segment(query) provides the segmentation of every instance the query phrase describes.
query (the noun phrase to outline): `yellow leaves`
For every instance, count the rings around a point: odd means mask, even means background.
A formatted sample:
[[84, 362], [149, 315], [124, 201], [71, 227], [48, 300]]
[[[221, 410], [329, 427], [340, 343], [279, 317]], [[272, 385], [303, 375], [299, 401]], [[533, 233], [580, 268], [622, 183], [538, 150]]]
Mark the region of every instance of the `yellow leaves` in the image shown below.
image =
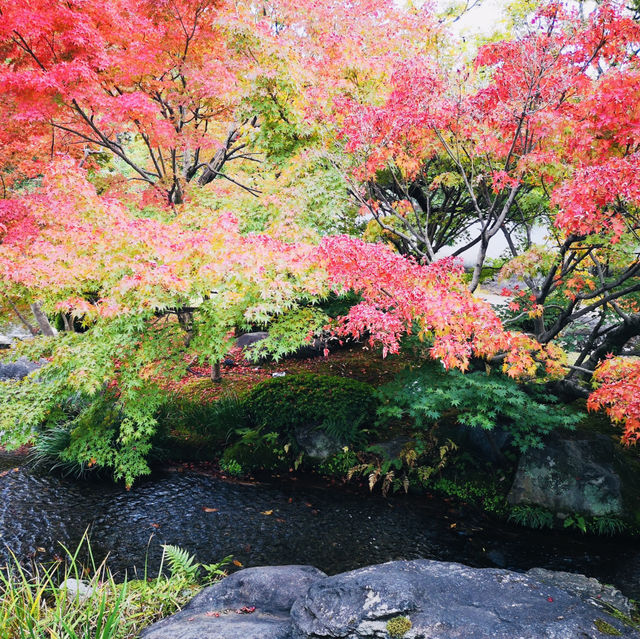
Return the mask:
[[544, 312], [544, 306], [542, 305], [536, 305], [531, 309], [529, 310], [527, 314], [529, 318], [533, 319], [536, 318], [542, 317], [542, 316]]
[[450, 188], [451, 187], [459, 186], [463, 183], [463, 179], [461, 175], [455, 172], [445, 172], [436, 176], [433, 180], [429, 187], [430, 190], [436, 190], [441, 186]]
[[566, 371], [566, 353], [558, 347], [552, 344], [541, 345], [534, 339], [522, 334], [513, 334], [511, 338], [510, 350], [505, 358], [502, 369], [508, 376], [514, 379], [528, 379], [532, 380], [537, 378], [541, 381], [562, 377]]

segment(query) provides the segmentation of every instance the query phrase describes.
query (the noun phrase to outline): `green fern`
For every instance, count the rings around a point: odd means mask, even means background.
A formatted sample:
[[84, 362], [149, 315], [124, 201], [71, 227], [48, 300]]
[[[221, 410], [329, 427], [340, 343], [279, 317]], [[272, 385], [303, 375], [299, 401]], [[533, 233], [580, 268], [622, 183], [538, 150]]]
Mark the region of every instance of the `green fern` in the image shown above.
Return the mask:
[[360, 428], [364, 420], [363, 414], [353, 420], [346, 419], [342, 416], [332, 415], [323, 422], [321, 429], [330, 437], [335, 440], [342, 446], [359, 446], [365, 443], [366, 438]]
[[224, 567], [232, 563], [233, 559], [233, 555], [228, 555], [219, 562], [210, 564], [202, 564], [200, 565], [205, 576], [204, 580], [207, 584], [215, 581], [222, 577], [226, 577], [227, 573]]
[[166, 562], [168, 564], [172, 577], [182, 578], [189, 582], [194, 581], [198, 581], [198, 575], [200, 572], [204, 573], [204, 583], [210, 583], [227, 575], [224, 567], [232, 562], [232, 555], [227, 556], [217, 563], [203, 564], [196, 562], [195, 557], [186, 550], [177, 546], [166, 544], [162, 546], [163, 552], [162, 563]]
[[172, 575], [176, 577], [183, 577], [187, 579], [193, 579], [197, 575], [200, 565], [196, 562], [195, 557], [186, 550], [176, 546], [166, 544], [162, 545], [163, 551], [163, 562], [166, 560]]

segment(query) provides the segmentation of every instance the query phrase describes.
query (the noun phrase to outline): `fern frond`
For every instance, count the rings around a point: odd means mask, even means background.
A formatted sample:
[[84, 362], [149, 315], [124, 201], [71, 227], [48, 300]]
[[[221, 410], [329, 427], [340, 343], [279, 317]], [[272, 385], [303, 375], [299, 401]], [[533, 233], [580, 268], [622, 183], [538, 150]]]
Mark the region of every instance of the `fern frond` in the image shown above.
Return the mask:
[[166, 559], [173, 576], [193, 577], [197, 572], [200, 565], [195, 562], [195, 557], [186, 550], [172, 545], [167, 544], [162, 545], [163, 551], [163, 560]]

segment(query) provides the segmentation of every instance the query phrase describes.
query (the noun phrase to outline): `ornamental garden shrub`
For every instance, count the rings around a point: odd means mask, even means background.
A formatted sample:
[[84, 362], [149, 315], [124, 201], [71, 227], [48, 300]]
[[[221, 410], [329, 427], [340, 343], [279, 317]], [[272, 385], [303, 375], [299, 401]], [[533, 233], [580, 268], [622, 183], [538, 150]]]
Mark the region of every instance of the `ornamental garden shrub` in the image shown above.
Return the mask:
[[304, 373], [266, 380], [252, 389], [245, 398], [246, 406], [254, 426], [235, 430], [240, 439], [225, 450], [221, 462], [224, 467], [230, 467], [233, 462], [245, 471], [260, 469], [273, 470], [293, 467], [297, 470], [304, 457], [296, 441], [295, 433], [298, 428], [322, 430], [341, 445], [346, 446], [363, 443], [366, 438], [363, 430], [375, 421], [377, 401], [373, 387], [360, 381], [339, 377]]
[[574, 428], [583, 416], [567, 407], [559, 406], [554, 396], [542, 393], [539, 386], [533, 385], [528, 389], [500, 373], [490, 374], [480, 371], [463, 374], [457, 370], [446, 371], [440, 364], [430, 362], [417, 369], [403, 371], [390, 383], [377, 390], [381, 405], [378, 411], [379, 421], [410, 418], [418, 429], [428, 429], [435, 423], [444, 418], [462, 425], [484, 429], [489, 431], [499, 426], [508, 431], [513, 437], [513, 445], [522, 452], [533, 447], [542, 447], [542, 438], [556, 428]]
[[267, 426], [269, 430], [283, 434], [291, 432], [300, 427], [316, 427], [330, 431], [344, 445], [350, 444], [357, 435], [353, 428], [354, 424], [365, 426], [371, 425], [375, 419], [377, 401], [374, 388], [366, 383], [347, 378], [303, 373], [267, 380], [257, 385], [248, 395], [247, 403], [256, 423], [261, 426]]

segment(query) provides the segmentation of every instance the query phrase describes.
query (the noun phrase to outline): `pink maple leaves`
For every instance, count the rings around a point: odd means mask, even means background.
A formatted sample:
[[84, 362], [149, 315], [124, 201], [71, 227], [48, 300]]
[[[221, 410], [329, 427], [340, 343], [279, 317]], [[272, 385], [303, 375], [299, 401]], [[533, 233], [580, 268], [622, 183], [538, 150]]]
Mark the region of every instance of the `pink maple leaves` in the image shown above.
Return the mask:
[[401, 336], [417, 331], [420, 337], [432, 340], [431, 357], [441, 360], [446, 367], [467, 368], [471, 357], [489, 357], [502, 350], [511, 348], [513, 337], [504, 331], [498, 318], [488, 304], [474, 297], [467, 289], [462, 277], [462, 265], [449, 257], [427, 266], [401, 256], [383, 244], [370, 244], [345, 236], [325, 238], [320, 247], [320, 254], [327, 270], [329, 284], [336, 291], [352, 290], [361, 295], [362, 301], [350, 309], [349, 314], [339, 319], [335, 332], [341, 336], [367, 337], [371, 344], [381, 344], [385, 353], [396, 353], [399, 349]]

